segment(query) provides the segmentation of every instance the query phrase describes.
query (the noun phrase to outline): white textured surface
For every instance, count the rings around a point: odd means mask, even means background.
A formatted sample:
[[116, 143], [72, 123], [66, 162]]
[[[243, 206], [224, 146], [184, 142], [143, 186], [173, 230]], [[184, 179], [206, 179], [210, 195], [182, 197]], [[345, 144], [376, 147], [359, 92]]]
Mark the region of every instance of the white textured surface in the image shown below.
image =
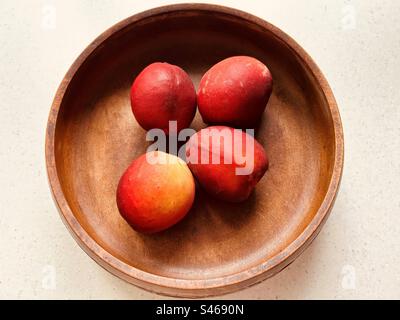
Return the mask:
[[[316, 0], [280, 0], [276, 1], [219, 1], [218, 3], [238, 8], [260, 16], [284, 30], [301, 44], [322, 69], [333, 89], [341, 112], [345, 134], [345, 169], [340, 192], [330, 218], [317, 239], [293, 264], [275, 277], [243, 291], [225, 296], [227, 298], [295, 298], [400, 298], [400, 87], [400, 2], [395, 0], [324, 1]], [[0, 7], [0, 184], [0, 298], [114, 298], [131, 299], [160, 297], [123, 282], [102, 269], [79, 248], [62, 223], [50, 195], [45, 171], [44, 140], [48, 112], [56, 89], [69, 66], [89, 42], [111, 25], [130, 15], [169, 2], [152, 0], [140, 1], [125, 0], [113, 1], [26, 1], [2, 0]], [[54, 9], [56, 14], [55, 24], [50, 20]]]

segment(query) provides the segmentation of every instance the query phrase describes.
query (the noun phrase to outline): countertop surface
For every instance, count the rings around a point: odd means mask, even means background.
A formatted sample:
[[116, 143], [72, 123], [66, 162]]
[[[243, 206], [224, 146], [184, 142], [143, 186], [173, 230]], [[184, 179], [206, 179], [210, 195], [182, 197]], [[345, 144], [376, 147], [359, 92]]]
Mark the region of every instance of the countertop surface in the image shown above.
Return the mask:
[[[218, 4], [226, 5], [252, 13], [276, 25], [295, 39], [314, 59], [328, 79], [339, 105], [345, 134], [345, 165], [341, 188], [331, 215], [322, 231], [309, 248], [290, 266], [274, 277], [242, 291], [224, 296], [227, 299], [303, 299], [400, 298], [400, 91], [398, 87], [400, 80], [400, 2], [395, 0], [322, 1], [318, 0], [282, 0], [278, 1], [218, 1]], [[53, 202], [47, 181], [44, 154], [44, 138], [48, 114], [56, 89], [68, 68], [79, 54], [96, 36], [115, 23], [138, 12], [172, 2], [158, 0], [136, 1], [127, 0], [111, 1], [56, 1], [47, 0], [25, 1], [3, 0], [0, 9], [0, 135], [1, 139], [0, 168], [0, 298], [101, 299], [159, 299], [164, 297], [144, 291], [117, 278], [100, 267], [80, 249], [63, 224]]]

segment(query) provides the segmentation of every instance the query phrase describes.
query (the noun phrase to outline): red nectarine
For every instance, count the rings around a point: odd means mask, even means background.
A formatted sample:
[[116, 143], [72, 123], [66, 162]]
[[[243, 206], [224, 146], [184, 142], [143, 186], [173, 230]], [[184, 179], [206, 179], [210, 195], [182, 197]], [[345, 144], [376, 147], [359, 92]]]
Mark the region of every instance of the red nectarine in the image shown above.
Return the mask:
[[246, 56], [235, 56], [223, 60], [212, 67], [205, 73], [200, 82], [198, 93], [198, 103], [199, 111], [205, 123], [210, 124], [223, 124], [240, 128], [255, 128], [257, 125], [265, 109], [272, 91], [273, 80], [269, 69], [261, 62], [254, 58]]
[[165, 133], [169, 134], [169, 121], [177, 121], [177, 131], [188, 127], [191, 123], [194, 117], [196, 110], [196, 93], [192, 81], [186, 72], [177, 66], [166, 63], [155, 62], [149, 65], [137, 76], [132, 85], [130, 94], [132, 111], [137, 121], [144, 129], [149, 130], [155, 128], [163, 129]]
[[197, 179], [202, 187], [210, 194], [217, 198], [231, 202], [238, 202], [246, 200], [250, 195], [256, 185], [268, 169], [268, 160], [265, 152], [262, 146], [250, 135], [241, 130], [223, 126], [212, 126], [201, 130], [192, 136], [186, 145], [186, 156], [189, 168]]

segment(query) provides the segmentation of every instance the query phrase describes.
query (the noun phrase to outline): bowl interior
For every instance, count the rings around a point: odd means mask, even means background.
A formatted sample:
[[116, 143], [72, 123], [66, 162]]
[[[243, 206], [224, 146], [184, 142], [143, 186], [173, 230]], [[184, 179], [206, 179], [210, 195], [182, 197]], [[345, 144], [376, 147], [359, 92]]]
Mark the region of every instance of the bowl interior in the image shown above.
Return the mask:
[[[298, 57], [292, 49], [274, 34], [240, 18], [221, 13], [186, 11], [160, 14], [131, 24], [113, 34], [89, 56], [72, 78], [60, 107], [55, 130], [55, 156], [57, 172], [65, 198], [79, 223], [98, 244], [111, 254], [134, 268], [164, 277], [182, 279], [206, 279], [222, 277], [244, 271], [269, 259], [283, 250], [298, 237], [314, 217], [326, 194], [333, 170], [335, 142], [333, 123], [328, 104], [317, 80], [313, 78], [305, 62]], [[187, 71], [197, 87], [202, 74], [211, 66], [222, 59], [234, 55], [249, 55], [258, 58], [270, 68], [274, 78], [274, 89], [256, 137], [265, 148], [270, 160], [270, 168], [249, 200], [240, 204], [229, 204], [211, 198], [198, 188], [194, 206], [186, 218], [174, 227], [157, 235], [142, 235], [132, 230], [119, 214], [116, 206], [115, 193], [120, 176], [133, 159], [144, 153], [149, 143], [145, 139], [146, 132], [138, 126], [130, 110], [129, 89], [134, 77], [149, 63], [163, 61], [178, 65]], [[198, 113], [192, 125], [196, 130], [205, 126]]]

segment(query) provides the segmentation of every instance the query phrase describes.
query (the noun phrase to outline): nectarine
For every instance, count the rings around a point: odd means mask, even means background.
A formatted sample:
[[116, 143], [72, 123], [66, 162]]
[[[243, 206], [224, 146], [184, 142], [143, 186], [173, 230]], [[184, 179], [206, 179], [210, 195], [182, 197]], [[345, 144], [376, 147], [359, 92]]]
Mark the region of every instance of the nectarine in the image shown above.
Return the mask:
[[271, 94], [273, 83], [272, 76], [268, 68], [261, 62], [254, 58], [246, 56], [235, 56], [223, 60], [212, 67], [205, 73], [200, 82], [197, 96], [199, 111], [205, 123], [210, 124], [222, 124], [240, 128], [255, 128], [257, 125], [265, 109]]
[[246, 200], [250, 195], [256, 185], [268, 169], [268, 160], [265, 152], [262, 146], [250, 135], [241, 130], [223, 126], [212, 126], [201, 130], [192, 136], [186, 145], [186, 158], [190, 169], [202, 187], [210, 194], [220, 199], [231, 202], [238, 202]]
[[138, 123], [146, 130], [157, 128], [162, 129], [167, 135], [169, 132], [169, 121], [177, 121], [177, 132], [189, 126], [193, 119], [196, 111], [196, 94], [195, 89], [191, 80], [187, 73], [179, 67], [171, 64], [157, 62], [149, 65], [136, 77], [132, 85], [130, 95], [132, 111]]
[[168, 228], [180, 221], [188, 212], [193, 204], [195, 193], [195, 186], [193, 177], [186, 163], [181, 159], [175, 156], [159, 151], [153, 151], [141, 156], [132, 162], [120, 179], [117, 190], [117, 205], [121, 215], [135, 230], [145, 233], [154, 233]]

